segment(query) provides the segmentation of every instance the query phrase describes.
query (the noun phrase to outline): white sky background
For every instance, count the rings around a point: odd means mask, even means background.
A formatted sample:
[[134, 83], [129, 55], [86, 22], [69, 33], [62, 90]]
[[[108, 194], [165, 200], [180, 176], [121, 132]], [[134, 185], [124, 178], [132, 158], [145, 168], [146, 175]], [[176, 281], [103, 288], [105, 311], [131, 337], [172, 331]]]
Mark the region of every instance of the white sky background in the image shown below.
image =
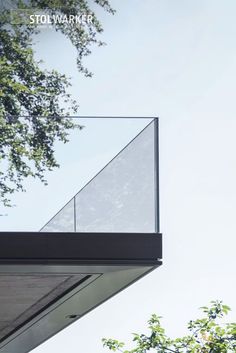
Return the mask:
[[[71, 352], [95, 353], [102, 352], [101, 337], [112, 337], [127, 341], [131, 332], [142, 332], [145, 328], [145, 323], [154, 312], [164, 316], [163, 322], [169, 334], [174, 336], [184, 334], [187, 321], [199, 315], [198, 307], [208, 304], [210, 300], [221, 299], [234, 309], [228, 320], [236, 321], [235, 257], [236, 213], [236, 101], [235, 97], [236, 51], [236, 24], [235, 20], [236, 4], [234, 0], [191, 0], [134, 0], [124, 1], [112, 0], [112, 4], [117, 11], [115, 16], [100, 14], [106, 31], [102, 38], [109, 44], [105, 47], [93, 50], [93, 54], [86, 60], [86, 64], [96, 75], [91, 79], [85, 79], [76, 72], [74, 49], [60, 36], [56, 36], [49, 30], [43, 32], [37, 45], [37, 55], [44, 60], [47, 68], [55, 68], [73, 77], [73, 94], [79, 96], [80, 115], [103, 115], [160, 116], [160, 180], [161, 202], [161, 229], [164, 240], [164, 265], [90, 313], [33, 351], [35, 353], [58, 353]], [[101, 146], [99, 161], [93, 157], [93, 139], [86, 140], [85, 131], [73, 136], [71, 144], [58, 149], [62, 157], [64, 174], [59, 174], [51, 189], [54, 194], [45, 204], [46, 191], [42, 191], [42, 187], [29, 184], [33, 191], [16, 197], [15, 201], [20, 207], [8, 211], [8, 217], [0, 217], [4, 229], [39, 229], [58, 209], [58, 204], [63, 205], [103, 163], [139, 130], [143, 122], [135, 126], [127, 121], [128, 126], [113, 137], [117, 127], [113, 124], [102, 131], [101, 139], [106, 141]], [[88, 147], [83, 164], [82, 174], [79, 168], [75, 144], [86, 142]], [[71, 176], [70, 182], [61, 186], [61, 177], [68, 181]]]

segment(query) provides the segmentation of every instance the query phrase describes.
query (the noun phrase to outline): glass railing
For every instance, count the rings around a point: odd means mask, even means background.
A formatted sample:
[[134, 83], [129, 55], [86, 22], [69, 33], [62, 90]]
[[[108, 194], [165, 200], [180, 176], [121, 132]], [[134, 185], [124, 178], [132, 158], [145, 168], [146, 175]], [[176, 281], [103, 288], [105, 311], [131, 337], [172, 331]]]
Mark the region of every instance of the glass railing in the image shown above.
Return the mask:
[[[158, 123], [157, 119], [145, 119], [143, 128], [91, 179], [87, 183], [41, 230], [44, 232], [83, 232], [152, 233], [159, 231], [158, 188]], [[94, 146], [94, 156], [96, 159], [96, 146]], [[134, 125], [136, 119], [132, 119]], [[95, 122], [98, 123], [98, 117]]]

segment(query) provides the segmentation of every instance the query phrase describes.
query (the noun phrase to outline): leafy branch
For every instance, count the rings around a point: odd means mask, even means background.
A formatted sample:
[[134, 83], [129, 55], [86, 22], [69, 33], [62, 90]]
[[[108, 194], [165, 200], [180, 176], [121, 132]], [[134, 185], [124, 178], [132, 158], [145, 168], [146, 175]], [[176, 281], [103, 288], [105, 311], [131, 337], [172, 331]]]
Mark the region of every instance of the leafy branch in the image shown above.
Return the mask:
[[[1, 3], [0, 22], [0, 200], [4, 206], [11, 206], [11, 195], [17, 191], [24, 191], [24, 179], [30, 177], [40, 179], [46, 186], [45, 171], [60, 167], [55, 157], [54, 147], [56, 140], [67, 144], [70, 131], [74, 129], [83, 129], [81, 125], [74, 122], [69, 116], [78, 112], [79, 106], [77, 100], [73, 99], [68, 91], [71, 84], [70, 79], [55, 70], [48, 70], [42, 69], [41, 62], [35, 60], [33, 48], [33, 35], [39, 33], [38, 25], [33, 25], [28, 22], [13, 21], [11, 9], [20, 10], [24, 12], [40, 9], [50, 15], [54, 14], [67, 15], [78, 15], [82, 13], [90, 13], [93, 18], [92, 22], [82, 24], [78, 26], [72, 23], [53, 23], [54, 30], [62, 33], [72, 43], [77, 53], [77, 69], [86, 76], [93, 75], [83, 64], [83, 58], [90, 54], [92, 45], [103, 45], [98, 36], [103, 30], [102, 25], [89, 5], [87, 0], [70, 0], [66, 2], [62, 0], [14, 0]], [[94, 0], [95, 4], [113, 15], [114, 11], [107, 0]]]
[[236, 351], [236, 323], [220, 324], [218, 321], [228, 314], [231, 309], [220, 301], [212, 301], [209, 308], [205, 306], [201, 308], [201, 309], [205, 315], [203, 318], [195, 320], [191, 320], [188, 324], [189, 335], [179, 338], [172, 339], [167, 336], [164, 329], [161, 325], [160, 317], [154, 314], [148, 322], [148, 327], [150, 331], [150, 335], [139, 334], [135, 333], [133, 340], [136, 346], [130, 350], [124, 350], [125, 343], [112, 339], [103, 339], [103, 345], [114, 352], [118, 351], [122, 353], [145, 353], [153, 350], [158, 353], [172, 352], [173, 353], [232, 353]]

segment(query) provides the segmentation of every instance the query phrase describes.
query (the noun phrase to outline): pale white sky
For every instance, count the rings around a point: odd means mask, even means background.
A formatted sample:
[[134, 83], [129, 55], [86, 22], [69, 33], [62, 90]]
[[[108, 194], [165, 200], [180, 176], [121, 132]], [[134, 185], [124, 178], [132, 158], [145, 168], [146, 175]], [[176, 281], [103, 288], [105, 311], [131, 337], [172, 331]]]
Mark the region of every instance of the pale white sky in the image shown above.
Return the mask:
[[[35, 353], [62, 353], [67, 352], [100, 353], [104, 351], [101, 344], [101, 337], [113, 337], [127, 341], [131, 332], [140, 332], [145, 329], [145, 323], [153, 312], [164, 316], [163, 322], [169, 334], [175, 336], [185, 333], [185, 323], [198, 315], [198, 307], [208, 304], [210, 300], [221, 299], [234, 309], [228, 320], [236, 321], [235, 287], [236, 181], [236, 106], [235, 102], [236, 46], [236, 24], [235, 20], [236, 4], [234, 0], [191, 0], [131, 0], [125, 1], [111, 0], [118, 13], [114, 17], [101, 14], [105, 29], [103, 38], [109, 45], [95, 50], [85, 63], [96, 75], [91, 79], [86, 79], [77, 73], [73, 48], [62, 37], [54, 36], [50, 31], [44, 31], [37, 46], [37, 55], [44, 59], [47, 67], [53, 67], [73, 77], [73, 94], [79, 96], [81, 115], [101, 115], [160, 116], [160, 159], [161, 225], [164, 241], [164, 265], [84, 317], [33, 351]], [[115, 121], [101, 133], [102, 141], [99, 158], [93, 155], [93, 138], [86, 139], [86, 133], [73, 134], [71, 146], [57, 147], [62, 163], [62, 171], [50, 178], [54, 185], [49, 187], [54, 196], [44, 202], [48, 191], [43, 191], [42, 187], [30, 184], [26, 195], [17, 195], [15, 201], [19, 206], [8, 212], [8, 216], [1, 219], [4, 229], [23, 228], [37, 230], [67, 201], [100, 166], [141, 128], [142, 122], [135, 126], [127, 121], [127, 126], [117, 127]], [[75, 147], [83, 142], [88, 145], [81, 170]], [[60, 185], [63, 178], [64, 182], [63, 189]]]

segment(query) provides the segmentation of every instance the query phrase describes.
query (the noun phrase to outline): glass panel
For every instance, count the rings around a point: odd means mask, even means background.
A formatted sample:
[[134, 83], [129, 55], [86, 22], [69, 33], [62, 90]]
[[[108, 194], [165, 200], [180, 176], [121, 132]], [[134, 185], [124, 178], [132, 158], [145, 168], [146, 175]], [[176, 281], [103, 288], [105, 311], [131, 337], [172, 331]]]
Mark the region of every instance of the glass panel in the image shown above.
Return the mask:
[[155, 232], [155, 198], [154, 163], [154, 122], [152, 122], [133, 140], [98, 174], [76, 195], [76, 231], [81, 232]]
[[46, 232], [73, 232], [75, 231], [74, 220], [74, 199], [73, 199], [68, 203], [41, 229], [41, 231]]
[[48, 232], [117, 232], [151, 233], [156, 231], [156, 221], [157, 210], [155, 205], [156, 199], [155, 164], [155, 124], [153, 120], [125, 147], [93, 178], [82, 188], [78, 194], [41, 229], [41, 231]]

